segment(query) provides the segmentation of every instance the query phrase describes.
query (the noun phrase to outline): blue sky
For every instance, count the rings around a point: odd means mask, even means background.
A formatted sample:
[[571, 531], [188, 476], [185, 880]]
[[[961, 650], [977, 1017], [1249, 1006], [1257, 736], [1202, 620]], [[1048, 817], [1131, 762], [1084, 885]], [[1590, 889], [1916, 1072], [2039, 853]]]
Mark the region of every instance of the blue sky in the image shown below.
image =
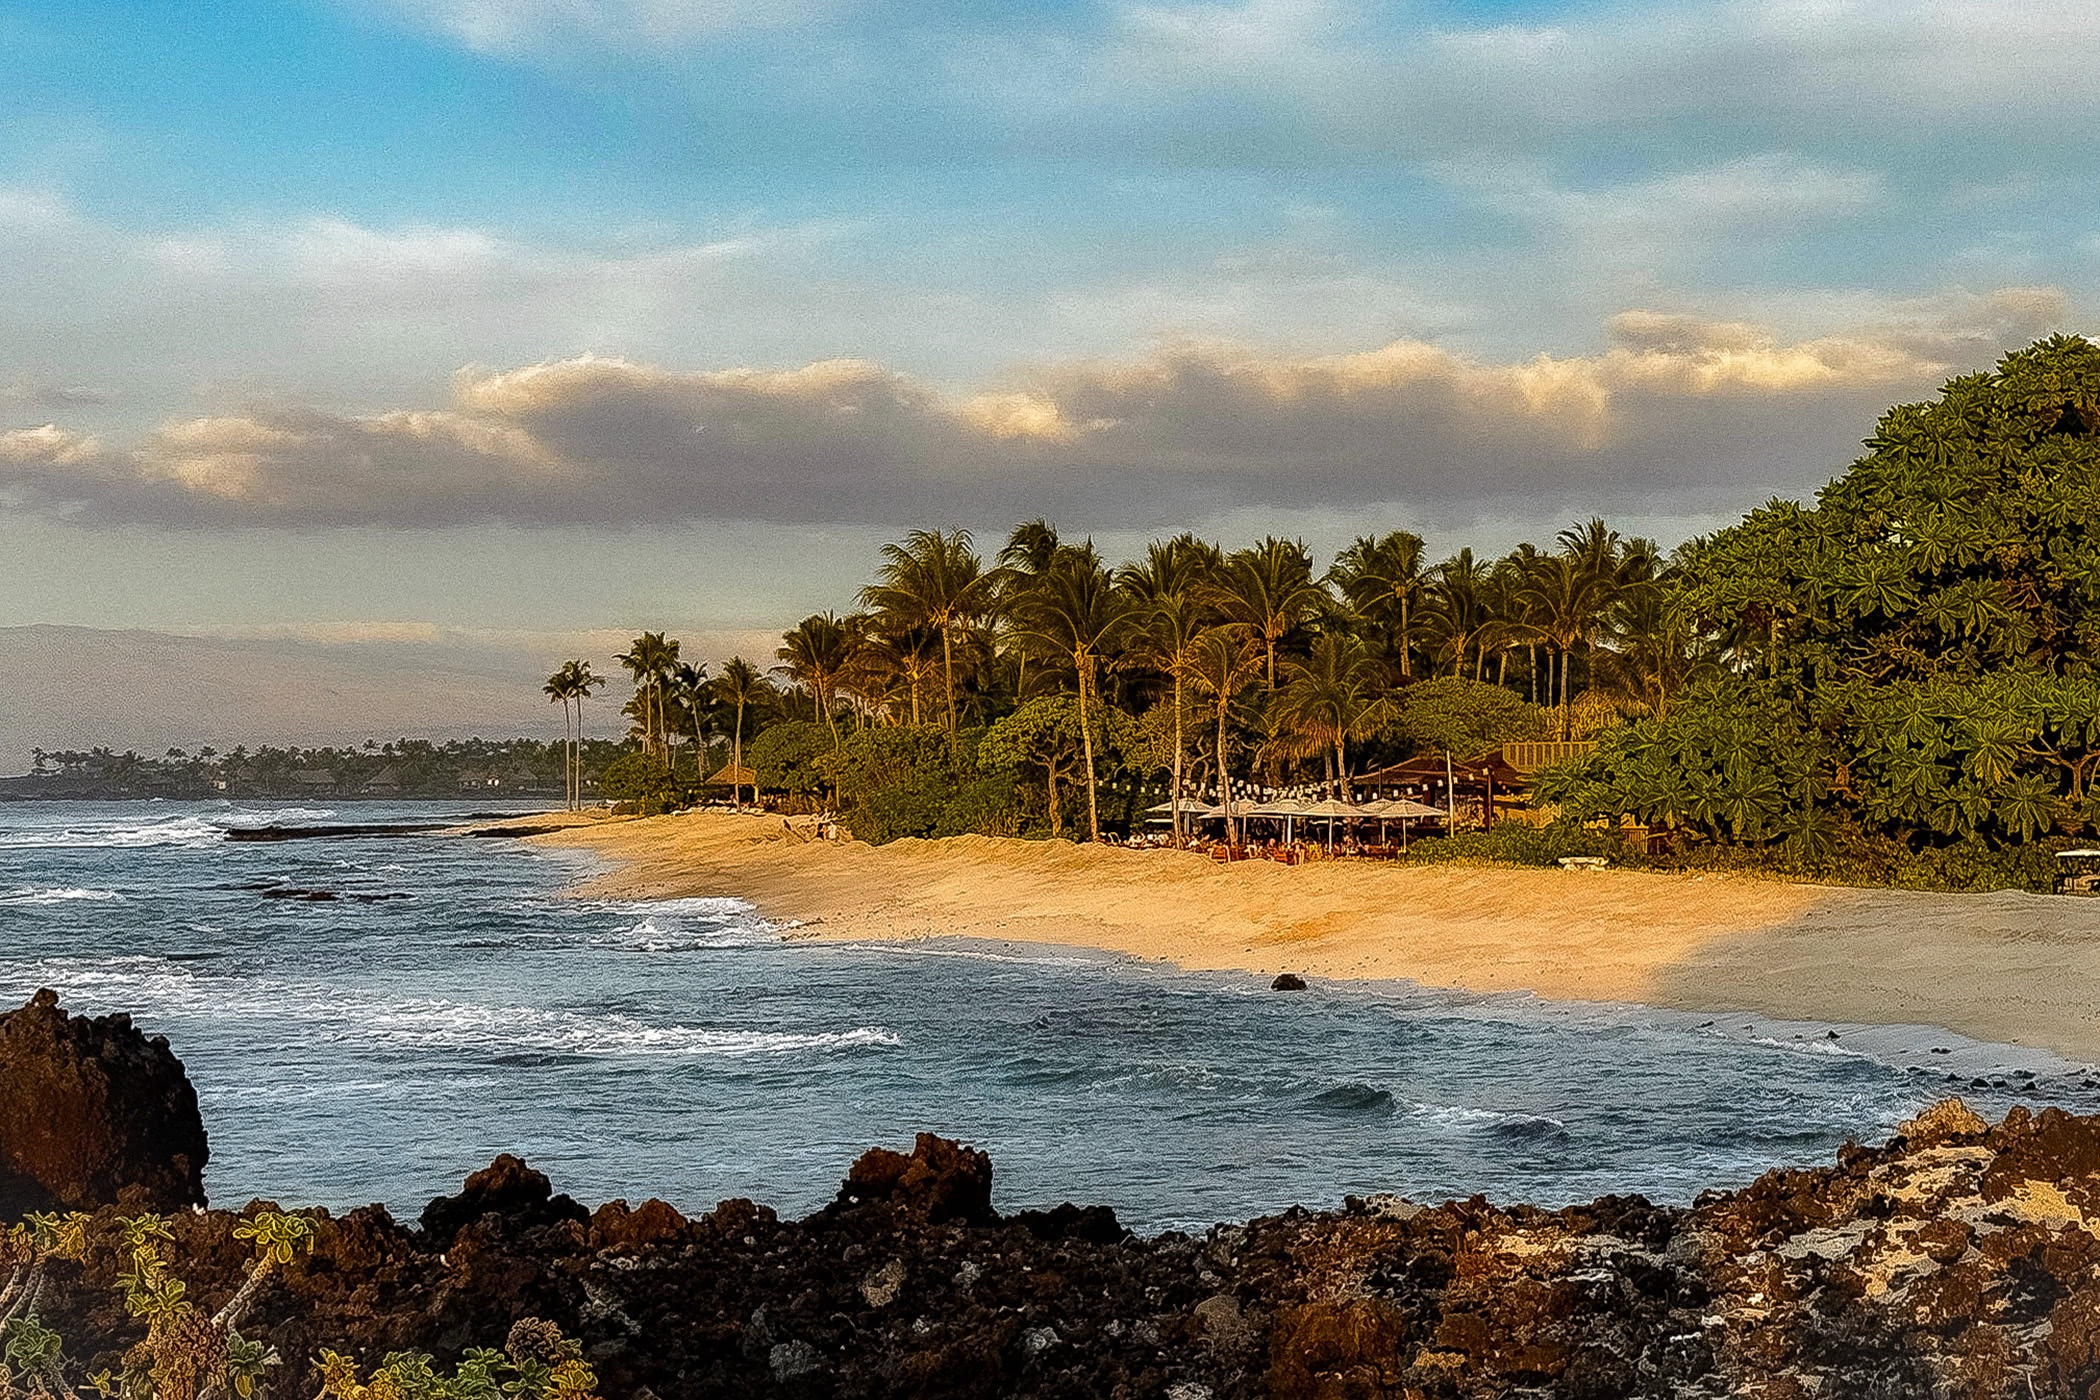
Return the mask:
[[[1299, 533], [1323, 551], [1373, 527], [1498, 548], [1596, 511], [1669, 538], [1713, 527], [1774, 493], [1802, 494], [1843, 467], [1878, 411], [2046, 331], [2088, 326], [2100, 239], [2100, 7], [2060, 0], [1757, 0], [1652, 4], [1130, 0], [992, 5], [843, 0], [241, 0], [215, 4], [0, 4], [0, 620], [200, 630], [478, 628], [538, 639], [660, 624], [752, 637], [844, 599], [886, 534], [921, 523], [967, 524], [993, 536], [1027, 513], [1133, 546], [1154, 529]], [[545, 560], [566, 550], [598, 561], [585, 578], [550, 578]], [[762, 588], [752, 578], [816, 538], [818, 555]]]

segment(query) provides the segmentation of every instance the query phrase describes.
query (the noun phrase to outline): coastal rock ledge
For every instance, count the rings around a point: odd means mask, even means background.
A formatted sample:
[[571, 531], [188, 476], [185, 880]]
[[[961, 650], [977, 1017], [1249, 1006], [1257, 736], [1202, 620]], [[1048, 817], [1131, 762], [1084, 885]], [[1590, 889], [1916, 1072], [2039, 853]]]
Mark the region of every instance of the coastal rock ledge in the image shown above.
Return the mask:
[[120, 1205], [133, 1210], [180, 1211], [205, 1204], [202, 1176], [209, 1150], [195, 1091], [164, 1037], [146, 1038], [124, 1014], [78, 1019], [60, 1010], [56, 993], [44, 988], [23, 1008], [0, 1015], [0, 1219], [13, 1219], [31, 1211]]
[[[2017, 1109], [1995, 1126], [1950, 1101], [1882, 1147], [1845, 1147], [1834, 1166], [1772, 1172], [1741, 1191], [1709, 1192], [1687, 1209], [1616, 1196], [1557, 1211], [1465, 1201], [1430, 1207], [1387, 1196], [1143, 1240], [1125, 1233], [1105, 1208], [997, 1214], [985, 1155], [926, 1134], [909, 1154], [876, 1149], [853, 1166], [836, 1201], [800, 1222], [738, 1199], [691, 1220], [661, 1201], [584, 1210], [517, 1158], [502, 1159], [406, 1227], [375, 1205], [334, 1218], [316, 1210], [317, 1246], [264, 1291], [250, 1322], [286, 1359], [272, 1393], [313, 1394], [312, 1356], [327, 1345], [371, 1359], [406, 1348], [451, 1358], [535, 1315], [582, 1339], [607, 1397], [1109, 1397], [1114, 1400], [1622, 1397], [2092, 1397], [2100, 1383], [2100, 1119]], [[41, 1308], [89, 1366], [112, 1360], [139, 1332], [117, 1305], [119, 1211], [98, 1212], [85, 1265], [63, 1266]], [[214, 1306], [235, 1288], [247, 1250], [232, 1212], [178, 1215], [169, 1249], [199, 1301]]]

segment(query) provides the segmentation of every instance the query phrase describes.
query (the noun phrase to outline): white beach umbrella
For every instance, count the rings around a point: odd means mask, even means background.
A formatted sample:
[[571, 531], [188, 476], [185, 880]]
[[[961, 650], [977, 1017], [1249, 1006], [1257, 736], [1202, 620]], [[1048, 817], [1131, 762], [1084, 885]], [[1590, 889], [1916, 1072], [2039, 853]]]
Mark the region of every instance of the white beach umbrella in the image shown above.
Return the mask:
[[1284, 840], [1287, 845], [1291, 840], [1293, 819], [1305, 813], [1308, 804], [1296, 798], [1278, 798], [1246, 811], [1244, 815], [1252, 817], [1281, 817], [1284, 821]]

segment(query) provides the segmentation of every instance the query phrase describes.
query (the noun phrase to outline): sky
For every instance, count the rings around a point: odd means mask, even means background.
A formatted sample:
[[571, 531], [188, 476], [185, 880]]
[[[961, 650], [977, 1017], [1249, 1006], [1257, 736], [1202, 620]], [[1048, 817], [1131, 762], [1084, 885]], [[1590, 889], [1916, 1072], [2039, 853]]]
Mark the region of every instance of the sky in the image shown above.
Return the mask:
[[994, 545], [1013, 522], [1041, 514], [1117, 553], [1185, 527], [1228, 541], [1293, 534], [1326, 554], [1363, 531], [1414, 528], [1439, 548], [1502, 549], [1596, 513], [1667, 542], [1721, 526], [1772, 495], [1805, 496], [1856, 456], [1877, 415], [2044, 333], [2089, 327], [2100, 244], [2100, 7], [2083, 0], [1403, 0], [1377, 5], [1315, 0], [220, 0], [212, 5], [0, 0], [0, 628], [47, 624], [354, 645], [458, 642], [552, 659], [648, 626], [750, 646], [815, 609], [847, 606], [884, 540], [914, 526], [966, 526]]

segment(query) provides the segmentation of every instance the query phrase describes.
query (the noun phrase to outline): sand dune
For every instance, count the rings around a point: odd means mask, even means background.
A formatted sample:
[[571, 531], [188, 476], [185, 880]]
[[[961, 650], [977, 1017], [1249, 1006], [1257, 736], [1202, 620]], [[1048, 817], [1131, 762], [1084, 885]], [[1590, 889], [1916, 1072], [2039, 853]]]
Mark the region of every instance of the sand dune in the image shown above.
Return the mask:
[[1224, 867], [1201, 855], [975, 837], [871, 845], [796, 840], [773, 818], [688, 814], [647, 820], [594, 822], [535, 840], [594, 849], [618, 864], [588, 892], [638, 898], [732, 894], [814, 937], [852, 939], [958, 936], [1083, 944], [1203, 970], [1294, 971], [1322, 977], [1399, 978], [1484, 992], [1526, 990], [1552, 998], [1634, 1001], [1689, 1010], [1735, 1010], [1843, 1023], [1940, 1025], [1979, 1039], [2045, 1048], [2075, 1060], [2100, 1062], [2100, 902], [2018, 894], [1945, 895], [1633, 872], [1246, 862]]

